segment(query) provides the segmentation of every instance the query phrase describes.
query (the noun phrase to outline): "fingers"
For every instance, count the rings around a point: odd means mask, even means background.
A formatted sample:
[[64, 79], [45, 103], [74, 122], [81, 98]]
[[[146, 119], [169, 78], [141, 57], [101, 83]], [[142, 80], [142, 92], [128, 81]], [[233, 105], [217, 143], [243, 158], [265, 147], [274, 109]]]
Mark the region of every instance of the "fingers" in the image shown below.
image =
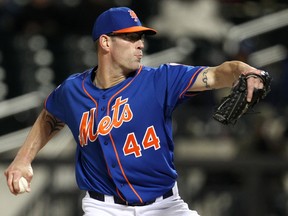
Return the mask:
[[12, 194], [16, 195], [18, 194], [20, 190], [19, 185], [19, 179], [20, 179], [19, 175], [15, 174], [15, 175], [12, 173], [9, 172], [5, 173], [7, 180], [7, 185], [9, 189]]
[[262, 80], [260, 78], [251, 76], [247, 80], [247, 91], [248, 89], [247, 98], [247, 102], [251, 102], [252, 100], [254, 89], [262, 89], [264, 86]]
[[28, 194], [31, 190], [31, 181], [30, 183], [27, 179], [28, 185], [28, 189], [27, 187], [26, 192], [28, 192]]
[[24, 172], [21, 172], [20, 169], [12, 168], [14, 167], [9, 167], [4, 173], [5, 177], [6, 175], [7, 185], [9, 189], [12, 194], [17, 195], [20, 193], [19, 181], [22, 176], [26, 179], [28, 183], [28, 187], [26, 191], [29, 192], [31, 191], [31, 181], [33, 177], [33, 171], [31, 172], [32, 169], [30, 165], [30, 169], [28, 166], [27, 170], [25, 166]]
[[7, 185], [9, 189], [12, 194], [15, 194], [13, 184], [12, 186], [13, 176], [8, 174], [6, 170], [5, 174], [7, 182]]
[[28, 189], [27, 187], [26, 192], [30, 192], [31, 190], [31, 183], [33, 176], [33, 170], [31, 166], [28, 168], [29, 171], [27, 176], [26, 179], [28, 183]]

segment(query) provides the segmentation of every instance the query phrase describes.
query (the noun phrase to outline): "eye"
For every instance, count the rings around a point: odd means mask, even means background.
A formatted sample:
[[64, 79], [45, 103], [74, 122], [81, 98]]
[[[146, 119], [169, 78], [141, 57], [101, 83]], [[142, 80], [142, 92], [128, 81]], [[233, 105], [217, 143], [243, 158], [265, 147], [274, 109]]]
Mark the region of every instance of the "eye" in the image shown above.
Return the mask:
[[135, 41], [142, 40], [144, 43], [144, 36], [145, 36], [143, 32], [137, 32], [133, 33], [129, 33], [113, 34], [115, 33], [107, 34], [107, 35], [111, 37], [118, 37], [124, 40], [126, 40], [132, 42], [137, 42]]
[[129, 33], [125, 34], [126, 39], [130, 41], [135, 42], [139, 40], [144, 40], [144, 33], [140, 32], [142, 33]]

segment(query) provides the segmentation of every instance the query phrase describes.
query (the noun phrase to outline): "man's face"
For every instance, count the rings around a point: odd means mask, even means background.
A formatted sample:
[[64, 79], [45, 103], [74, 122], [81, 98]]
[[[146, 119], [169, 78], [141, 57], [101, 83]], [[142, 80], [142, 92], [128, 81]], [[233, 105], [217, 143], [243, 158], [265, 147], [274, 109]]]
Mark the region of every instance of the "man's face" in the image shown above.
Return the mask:
[[111, 55], [113, 62], [119, 65], [125, 71], [129, 72], [137, 70], [140, 66], [142, 57], [143, 57], [144, 42], [144, 36], [143, 32], [137, 32], [137, 33], [115, 34], [107, 35], [112, 38], [111, 39], [112, 42], [110, 52], [111, 50]]

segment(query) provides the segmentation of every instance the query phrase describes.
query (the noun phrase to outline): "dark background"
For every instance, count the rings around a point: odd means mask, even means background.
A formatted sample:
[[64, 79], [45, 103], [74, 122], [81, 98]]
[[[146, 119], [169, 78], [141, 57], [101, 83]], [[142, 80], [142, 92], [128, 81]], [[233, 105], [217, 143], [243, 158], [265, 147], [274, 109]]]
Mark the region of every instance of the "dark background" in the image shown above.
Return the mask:
[[[177, 63], [214, 66], [228, 60], [241, 60], [269, 72], [273, 78], [272, 91], [255, 109], [254, 113], [245, 115], [236, 125], [229, 127], [218, 124], [212, 118], [213, 109], [227, 91], [218, 90], [204, 93], [195, 97], [175, 111], [174, 124], [176, 164], [179, 171], [179, 186], [182, 197], [189, 203], [191, 209], [196, 209], [202, 216], [241, 216], [281, 216], [288, 215], [287, 134], [288, 96], [286, 88], [288, 81], [288, 63], [287, 54], [288, 22], [274, 29], [272, 20], [260, 19], [284, 11], [288, 21], [288, 0], [266, 0], [252, 1], [230, 0], [204, 0], [200, 1], [188, 0], [137, 1], [127, 0], [84, 0], [11, 0], [9, 1], [0, 1], [0, 107], [6, 102], [32, 92], [41, 92], [43, 103], [46, 96], [70, 74], [80, 72], [97, 64], [96, 56], [91, 37], [91, 29], [96, 17], [105, 10], [114, 6], [127, 6], [133, 9], [141, 20], [143, 25], [160, 29], [158, 36], [146, 38], [145, 54], [148, 58], [162, 51], [178, 46], [184, 42], [193, 48]], [[40, 195], [31, 193], [32, 199], [28, 207], [13, 215], [82, 215], [80, 203], [83, 193], [72, 187], [65, 190], [56, 189], [48, 180]], [[35, 120], [42, 106], [39, 106], [0, 118], [0, 138], [31, 126]], [[65, 157], [57, 157], [53, 159], [39, 157], [35, 162], [35, 166], [46, 170], [50, 175], [57, 176], [56, 169], [60, 166], [73, 167], [73, 153]], [[0, 152], [0, 163], [5, 167], [12, 161], [17, 147]], [[254, 28], [232, 34], [232, 28], [258, 20]], [[248, 34], [264, 25], [267, 31], [239, 40], [241, 32]], [[42, 200], [45, 204], [46, 213], [36, 213]], [[159, 63], [174, 62], [173, 57], [180, 57], [177, 54]], [[171, 13], [165, 12], [170, 4], [176, 9]], [[261, 52], [270, 48], [278, 52], [268, 51], [268, 55]], [[165, 19], [168, 13], [173, 23]], [[71, 178], [75, 177], [72, 168]], [[183, 24], [192, 22], [188, 27]], [[236, 43], [238, 48], [231, 49]], [[177, 30], [183, 25], [183, 30]], [[0, 205], [5, 213], [5, 207]], [[279, 18], [278, 24], [283, 21]], [[4, 179], [1, 183], [6, 184]]]

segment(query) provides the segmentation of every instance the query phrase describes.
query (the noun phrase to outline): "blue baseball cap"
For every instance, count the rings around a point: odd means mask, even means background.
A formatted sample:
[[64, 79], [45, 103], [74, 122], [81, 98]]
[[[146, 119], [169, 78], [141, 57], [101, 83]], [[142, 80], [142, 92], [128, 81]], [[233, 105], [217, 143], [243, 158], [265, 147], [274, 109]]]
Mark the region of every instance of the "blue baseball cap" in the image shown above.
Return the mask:
[[114, 7], [102, 13], [96, 20], [93, 27], [92, 36], [93, 40], [96, 41], [102, 34], [117, 33], [122, 33], [143, 32], [149, 35], [153, 35], [157, 33], [157, 31], [151, 28], [144, 27], [141, 23], [135, 12], [129, 8], [125, 7]]

